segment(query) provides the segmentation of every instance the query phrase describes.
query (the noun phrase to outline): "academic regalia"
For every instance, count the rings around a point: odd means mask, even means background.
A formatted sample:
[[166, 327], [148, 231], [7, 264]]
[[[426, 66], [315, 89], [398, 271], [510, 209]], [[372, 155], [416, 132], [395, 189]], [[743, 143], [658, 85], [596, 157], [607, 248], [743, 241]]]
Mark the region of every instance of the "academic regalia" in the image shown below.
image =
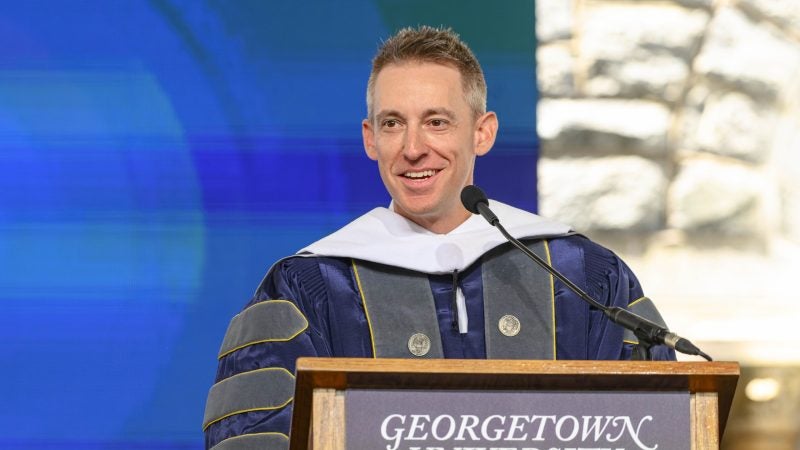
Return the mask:
[[[477, 215], [445, 235], [434, 234], [386, 208], [377, 208], [331, 235], [274, 264], [243, 311], [232, 320], [221, 347], [216, 382], [209, 394], [204, 421], [206, 449], [225, 450], [261, 445], [265, 448], [287, 448], [295, 361], [300, 356], [361, 357], [629, 360], [636, 337], [607, 320], [601, 311], [590, 307], [568, 288], [506, 242], [500, 233]], [[664, 323], [651, 301], [645, 297], [635, 276], [617, 255], [562, 225], [493, 200], [492, 206], [507, 230], [599, 302], [609, 306], [625, 307], [660, 324]], [[676, 359], [673, 351], [659, 345], [652, 350], [655, 359]]]

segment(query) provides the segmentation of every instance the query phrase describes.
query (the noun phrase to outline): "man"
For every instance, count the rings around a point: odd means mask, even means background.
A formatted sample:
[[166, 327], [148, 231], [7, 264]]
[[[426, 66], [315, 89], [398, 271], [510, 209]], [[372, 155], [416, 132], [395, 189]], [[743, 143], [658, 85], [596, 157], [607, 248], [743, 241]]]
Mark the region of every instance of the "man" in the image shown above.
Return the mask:
[[[634, 339], [529, 260], [480, 217], [471, 215], [460, 203], [460, 190], [472, 182], [475, 159], [491, 150], [499, 126], [496, 114], [486, 111], [486, 86], [478, 61], [453, 31], [425, 27], [402, 30], [383, 44], [374, 60], [367, 91], [368, 116], [361, 125], [366, 155], [375, 161], [392, 200], [391, 208], [377, 208], [342, 229], [273, 266], [244, 310], [232, 320], [221, 347], [217, 381], [209, 395], [204, 422], [207, 448], [286, 447], [290, 421], [295, 361], [298, 356], [547, 359], [629, 359]], [[509, 230], [595, 298], [608, 305], [627, 307], [656, 321], [662, 321], [630, 271], [613, 253], [570, 231], [569, 227], [493, 201], [491, 206]], [[672, 353], [660, 347], [655, 353], [658, 358], [674, 358]]]

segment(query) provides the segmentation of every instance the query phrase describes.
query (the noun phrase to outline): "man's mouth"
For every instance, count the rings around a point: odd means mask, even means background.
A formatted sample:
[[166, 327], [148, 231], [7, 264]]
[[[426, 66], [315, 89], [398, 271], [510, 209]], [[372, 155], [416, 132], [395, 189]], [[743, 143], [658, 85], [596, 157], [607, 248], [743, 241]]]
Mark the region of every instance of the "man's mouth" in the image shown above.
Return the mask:
[[416, 180], [420, 180], [430, 178], [440, 171], [435, 169], [429, 169], [431, 170], [415, 171], [408, 171], [402, 174], [405, 178]]

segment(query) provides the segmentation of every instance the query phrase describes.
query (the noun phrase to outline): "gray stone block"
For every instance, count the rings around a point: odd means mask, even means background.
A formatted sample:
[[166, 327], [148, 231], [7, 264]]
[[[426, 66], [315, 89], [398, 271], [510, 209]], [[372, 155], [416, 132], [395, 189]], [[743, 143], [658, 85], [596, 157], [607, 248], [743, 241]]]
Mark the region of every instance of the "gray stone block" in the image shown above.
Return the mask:
[[546, 97], [572, 97], [575, 93], [574, 69], [575, 61], [569, 50], [569, 46], [558, 44], [551, 44], [549, 45], [540, 45], [537, 50], [537, 77], [540, 95]]
[[592, 155], [596, 156], [629, 153], [643, 154], [653, 156], [663, 156], [667, 151], [667, 134], [670, 122], [670, 111], [663, 105], [653, 102], [635, 100], [589, 99], [580, 100], [544, 99], [539, 102], [538, 113], [538, 131], [541, 139], [542, 151], [546, 156], [581, 155]]
[[663, 222], [667, 180], [662, 168], [654, 162], [638, 156], [615, 156], [602, 158], [541, 159], [539, 167], [540, 210], [543, 216], [553, 218], [569, 224], [582, 233], [595, 230], [609, 231], [628, 230], [654, 230], [660, 228]]
[[751, 21], [740, 11], [731, 7], [724, 7], [716, 14], [709, 27], [704, 46], [695, 61], [694, 67], [696, 71], [712, 80], [747, 92], [758, 100], [773, 100], [778, 98], [783, 90], [787, 88], [800, 71], [800, 48], [775, 32], [771, 28]]
[[709, 96], [699, 120], [696, 132], [694, 149], [732, 157], [754, 162], [763, 162], [769, 153], [775, 117], [774, 111], [766, 111], [754, 102], [749, 96], [736, 92]]
[[800, 32], [800, 3], [796, 0], [739, 0], [737, 4], [744, 10], [753, 15], [759, 16], [782, 27], [796, 32]]
[[573, 5], [571, 0], [535, 0], [536, 29], [536, 33], [539, 43], [547, 43], [552, 41], [571, 38], [572, 37], [573, 17]]
[[670, 187], [669, 194], [668, 221], [669, 226], [688, 231], [714, 231], [732, 234], [758, 234], [761, 208], [761, 200], [765, 187], [764, 181], [758, 173], [742, 165], [704, 159], [698, 159], [685, 161]]

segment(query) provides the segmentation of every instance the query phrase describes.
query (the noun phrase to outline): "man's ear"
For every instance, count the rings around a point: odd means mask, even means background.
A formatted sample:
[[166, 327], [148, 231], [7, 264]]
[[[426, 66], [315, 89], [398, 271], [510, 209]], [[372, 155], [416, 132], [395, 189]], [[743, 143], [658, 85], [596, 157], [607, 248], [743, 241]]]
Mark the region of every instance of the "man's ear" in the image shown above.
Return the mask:
[[362, 122], [362, 137], [363, 143], [366, 153], [369, 158], [373, 160], [377, 160], [377, 153], [375, 145], [375, 132], [370, 119], [364, 119]]
[[475, 154], [478, 156], [483, 156], [493, 147], [496, 137], [499, 124], [498, 119], [495, 113], [490, 111], [479, 117], [476, 121], [475, 127], [474, 142]]

